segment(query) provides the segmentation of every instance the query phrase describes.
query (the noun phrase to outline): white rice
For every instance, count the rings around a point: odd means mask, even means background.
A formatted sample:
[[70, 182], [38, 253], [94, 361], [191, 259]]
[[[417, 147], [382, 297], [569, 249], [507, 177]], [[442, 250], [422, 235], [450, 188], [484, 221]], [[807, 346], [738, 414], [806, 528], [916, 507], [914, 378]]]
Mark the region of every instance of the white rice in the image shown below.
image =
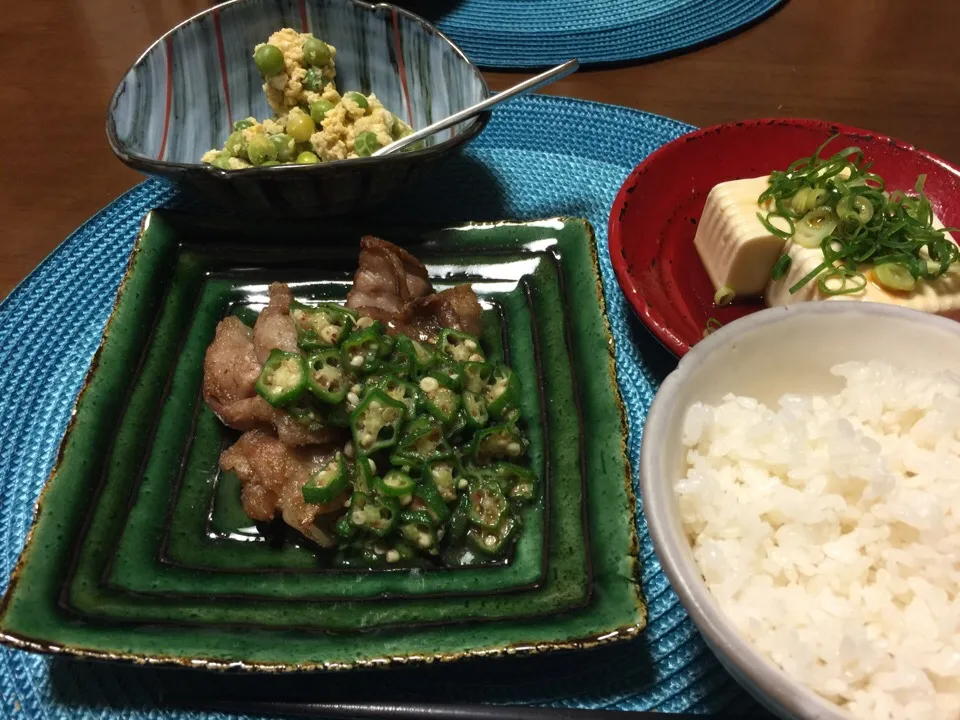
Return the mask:
[[845, 379], [845, 389], [833, 396], [784, 395], [772, 409], [751, 398], [728, 395], [716, 406], [697, 403], [688, 410], [683, 429], [688, 462], [686, 476], [676, 484], [682, 519], [704, 579], [726, 613], [754, 646], [811, 689], [863, 719], [960, 719], [960, 377], [950, 373], [930, 375], [874, 362], [838, 365], [831, 372]]

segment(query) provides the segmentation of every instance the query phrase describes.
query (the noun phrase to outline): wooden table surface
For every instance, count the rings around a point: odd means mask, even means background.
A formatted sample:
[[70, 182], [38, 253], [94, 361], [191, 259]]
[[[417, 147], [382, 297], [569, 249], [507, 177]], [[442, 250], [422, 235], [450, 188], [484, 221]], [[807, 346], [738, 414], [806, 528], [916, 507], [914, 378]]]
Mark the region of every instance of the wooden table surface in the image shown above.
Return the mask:
[[[817, 117], [860, 126], [899, 137], [960, 164], [960, 53], [955, 42], [960, 21], [960, 2], [941, 0], [792, 0], [768, 19], [722, 42], [671, 58], [630, 67], [582, 71], [548, 89], [553, 93], [640, 108], [701, 126], [750, 117], [781, 116]], [[100, 208], [144, 178], [113, 157], [104, 134], [105, 109], [117, 82], [143, 49], [167, 29], [209, 5], [205, 0], [37, 0], [7, 3], [0, 25], [0, 66], [7, 70], [0, 88], [0, 137], [8, 138], [0, 166], [0, 213], [5, 219], [0, 247], [0, 297], [5, 297], [67, 234]], [[489, 73], [490, 87], [499, 90], [519, 80], [518, 74]]]

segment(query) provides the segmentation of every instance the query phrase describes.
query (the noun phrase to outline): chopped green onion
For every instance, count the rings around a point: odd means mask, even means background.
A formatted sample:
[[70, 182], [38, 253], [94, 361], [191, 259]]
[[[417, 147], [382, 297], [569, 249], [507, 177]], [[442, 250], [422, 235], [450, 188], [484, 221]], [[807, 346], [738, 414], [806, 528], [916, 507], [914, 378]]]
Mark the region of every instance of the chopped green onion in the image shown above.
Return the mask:
[[863, 196], [850, 194], [843, 197], [837, 204], [837, 214], [841, 219], [850, 216], [855, 217], [862, 226], [868, 223], [873, 216], [875, 211], [873, 203]]
[[[788, 239], [794, 233], [794, 225], [791, 218], [778, 212], [773, 212], [769, 213], [765, 216], [758, 212], [757, 215], [760, 221], [770, 233], [784, 239]], [[770, 217], [775, 218], [779, 217], [786, 221], [789, 227], [789, 231], [777, 227], [770, 222]]]
[[722, 307], [728, 305], [733, 302], [737, 294], [730, 288], [726, 286], [722, 286], [715, 294], [714, 299], [715, 306]]
[[712, 317], [707, 320], [705, 328], [703, 332], [703, 337], [706, 338], [706, 337], [722, 327], [722, 323], [715, 318]]
[[907, 266], [897, 263], [885, 263], [875, 266], [874, 271], [874, 276], [879, 283], [888, 289], [896, 291], [908, 292], [915, 289], [917, 281]]
[[797, 224], [793, 237], [793, 241], [802, 246], [808, 248], [819, 247], [824, 238], [831, 236], [837, 225], [837, 215], [830, 207], [822, 206], [808, 212]]
[[829, 269], [818, 277], [819, 290], [822, 294], [830, 296], [853, 294], [860, 292], [866, 287], [866, 279], [863, 274], [842, 266]]
[[792, 261], [789, 255], [783, 254], [777, 261], [771, 271], [771, 279], [777, 281], [783, 278], [789, 269]]
[[[900, 190], [886, 193], [884, 179], [870, 171], [871, 163], [866, 161], [862, 149], [853, 145], [824, 159], [820, 157], [835, 136], [825, 141], [810, 157], [797, 159], [785, 170], [771, 173], [769, 187], [757, 198], [760, 206], [773, 209], [757, 216], [770, 233], [809, 248], [821, 246], [825, 260], [789, 289], [792, 294], [816, 278], [820, 291], [827, 295], [848, 294], [862, 291], [868, 281], [859, 267], [869, 264], [876, 266], [875, 275], [897, 273], [892, 283], [915, 287], [918, 280], [939, 278], [960, 260], [960, 248], [945, 235], [955, 228], [933, 228], [933, 208], [924, 193], [925, 175], [918, 176], [912, 196]], [[783, 278], [789, 266], [782, 256], [770, 274], [775, 279]], [[789, 225], [789, 232], [773, 223], [778, 219]], [[913, 280], [912, 286], [903, 273]], [[891, 265], [903, 270], [890, 270]]]
[[794, 294], [805, 285], [819, 275], [823, 271], [830, 267], [830, 262], [825, 261], [811, 271], [799, 281], [789, 288], [790, 294]]
[[827, 197], [829, 192], [824, 188], [803, 187], [790, 200], [791, 206], [798, 216], [802, 216], [820, 206]]

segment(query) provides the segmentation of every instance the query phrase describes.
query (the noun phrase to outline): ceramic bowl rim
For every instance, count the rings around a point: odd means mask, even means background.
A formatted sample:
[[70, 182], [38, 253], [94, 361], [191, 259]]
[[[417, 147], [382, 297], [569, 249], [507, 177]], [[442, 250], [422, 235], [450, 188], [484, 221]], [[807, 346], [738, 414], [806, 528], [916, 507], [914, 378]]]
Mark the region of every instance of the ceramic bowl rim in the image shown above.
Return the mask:
[[643, 322], [644, 326], [676, 357], [681, 357], [693, 348], [686, 349], [686, 343], [674, 336], [664, 324], [663, 318], [643, 294], [641, 285], [629, 269], [623, 253], [626, 246], [631, 242], [629, 233], [622, 219], [638, 178], [647, 172], [650, 167], [658, 163], [679, 144], [689, 142], [730, 129], [768, 125], [783, 125], [812, 129], [821, 129], [866, 138], [882, 143], [886, 143], [901, 149], [921, 156], [960, 178], [960, 168], [945, 159], [892, 136], [842, 123], [811, 118], [777, 117], [764, 117], [727, 122], [699, 129], [692, 130], [659, 147], [639, 163], [626, 178], [617, 193], [610, 212], [608, 227], [608, 246], [617, 281], [634, 312]]
[[[477, 136], [488, 124], [492, 113], [488, 110], [474, 116], [465, 130], [438, 144], [419, 150], [391, 154], [377, 157], [353, 158], [319, 163], [315, 165], [283, 165], [265, 168], [259, 167], [246, 168], [241, 172], [224, 170], [203, 162], [185, 163], [149, 158], [130, 152], [117, 135], [114, 112], [125, 79], [154, 49], [179, 30], [204, 16], [238, 3], [246, 3], [252, 0], [226, 0], [192, 15], [169, 29], [147, 47], [125, 71], [111, 96], [106, 112], [106, 132], [109, 145], [114, 154], [128, 166], [153, 174], [203, 172], [211, 177], [226, 181], [232, 180], [238, 176], [259, 178], [276, 177], [280, 174], [304, 178], [319, 174], [334, 172], [345, 165], [359, 169], [435, 156], [457, 148]], [[437, 27], [417, 14], [388, 2], [369, 3], [362, 0], [338, 0], [368, 12], [388, 11], [404, 16], [420, 25], [425, 32], [439, 36], [479, 79], [484, 97], [489, 98], [491, 94], [485, 78], [477, 65], [466, 55], [462, 49]]]
[[680, 420], [676, 405], [683, 386], [702, 369], [704, 359], [717, 350], [735, 344], [740, 337], [764, 331], [765, 328], [803, 316], [827, 316], [847, 314], [901, 319], [960, 338], [960, 322], [898, 306], [868, 302], [841, 301], [837, 302], [811, 302], [782, 307], [764, 309], [731, 322], [692, 347], [662, 384], [651, 406], [643, 432], [640, 468], [640, 485], [643, 510], [656, 554], [671, 585], [694, 622], [713, 649], [754, 684], [762, 695], [773, 700], [796, 717], [806, 720], [851, 720], [852, 716], [803, 685], [761, 654], [736, 629], [711, 594], [695, 563], [685, 558], [683, 544], [674, 537], [680, 520], [675, 513], [675, 497], [672, 484], [662, 480], [663, 448], [671, 423]]

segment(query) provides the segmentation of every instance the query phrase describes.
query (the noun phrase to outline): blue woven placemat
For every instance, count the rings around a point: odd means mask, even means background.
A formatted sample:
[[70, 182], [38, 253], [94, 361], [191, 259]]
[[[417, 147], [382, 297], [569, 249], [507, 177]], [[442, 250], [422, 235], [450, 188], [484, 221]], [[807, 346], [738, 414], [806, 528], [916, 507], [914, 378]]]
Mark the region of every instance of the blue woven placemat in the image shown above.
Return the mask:
[[[642, 425], [660, 377], [673, 362], [633, 319], [615, 280], [607, 248], [607, 220], [614, 196], [632, 167], [656, 148], [692, 128], [678, 122], [629, 109], [565, 99], [532, 96], [498, 109], [486, 131], [461, 155], [389, 208], [399, 221], [454, 223], [471, 220], [526, 219], [563, 215], [588, 217], [595, 228], [610, 321], [616, 338], [616, 361], [630, 426], [629, 455], [637, 466]], [[34, 502], [52, 465], [76, 395], [99, 340], [141, 218], [152, 207], [185, 203], [168, 184], [152, 179], [129, 191], [78, 229], [0, 304], [0, 541], [0, 591], [4, 590], [30, 524]], [[649, 609], [649, 626], [637, 641], [590, 651], [521, 659], [479, 661], [436, 668], [371, 673], [353, 673], [304, 679], [265, 678], [259, 691], [287, 695], [296, 690], [318, 692], [334, 686], [340, 695], [365, 699], [372, 688], [389, 697], [440, 699], [585, 707], [713, 712], [726, 708], [752, 712], [757, 710], [707, 649], [668, 584], [654, 554], [642, 513], [638, 510], [642, 582]], [[74, 717], [82, 720], [212, 717], [156, 707], [173, 691], [191, 687], [214, 696], [258, 689], [256, 680], [186, 671], [164, 671], [55, 659], [0, 648], [0, 717], [28, 720]]]
[[631, 61], [672, 53], [727, 35], [764, 17], [784, 0], [397, 0], [400, 4], [435, 22], [480, 66], [490, 68], [524, 68], [557, 64], [574, 57], [585, 63], [605, 63]]

